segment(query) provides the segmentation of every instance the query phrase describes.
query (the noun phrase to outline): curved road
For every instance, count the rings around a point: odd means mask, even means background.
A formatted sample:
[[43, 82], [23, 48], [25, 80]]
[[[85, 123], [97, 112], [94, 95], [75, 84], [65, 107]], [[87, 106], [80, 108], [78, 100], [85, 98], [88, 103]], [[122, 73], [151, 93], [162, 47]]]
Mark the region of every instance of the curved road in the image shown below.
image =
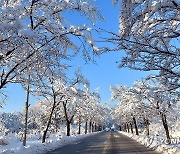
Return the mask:
[[151, 149], [149, 149], [133, 140], [117, 132], [103, 132], [80, 140], [72, 144], [69, 144], [59, 148], [53, 151], [51, 151], [45, 154], [159, 154]]

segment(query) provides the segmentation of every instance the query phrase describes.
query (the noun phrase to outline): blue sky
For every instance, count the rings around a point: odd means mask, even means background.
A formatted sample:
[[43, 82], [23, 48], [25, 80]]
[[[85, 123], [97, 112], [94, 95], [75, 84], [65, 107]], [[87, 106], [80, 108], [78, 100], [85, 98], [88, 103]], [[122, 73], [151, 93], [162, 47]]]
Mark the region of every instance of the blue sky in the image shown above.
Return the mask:
[[[71, 64], [72, 66], [71, 70], [68, 71], [68, 74], [72, 74], [79, 66], [82, 68], [82, 73], [86, 76], [84, 77], [88, 78], [91, 84], [91, 89], [92, 91], [98, 87], [100, 88], [99, 92], [101, 96], [102, 102], [102, 103], [115, 104], [110, 102], [109, 101], [111, 94], [110, 90], [109, 89], [110, 85], [117, 85], [115, 84], [123, 85], [132, 86], [134, 81], [136, 80], [140, 80], [141, 78], [145, 77], [150, 73], [148, 72], [142, 72], [138, 71], [130, 70], [126, 68], [120, 69], [117, 68], [117, 64], [115, 62], [120, 60], [122, 58], [123, 52], [121, 51], [117, 51], [115, 52], [107, 53], [102, 55], [99, 57], [95, 57], [96, 63], [96, 64], [91, 63], [90, 61], [87, 65], [80, 55], [72, 60]], [[119, 8], [120, 8], [119, 4], [115, 7], [112, 6], [112, 1], [110, 0], [97, 0], [96, 3], [97, 5], [100, 9], [102, 14], [105, 18], [106, 20], [105, 21], [101, 21], [97, 23], [96, 27], [100, 27], [109, 31], [118, 32], [118, 20]], [[9, 112], [19, 111], [23, 108], [25, 101], [25, 92], [21, 87], [20, 85], [9, 84], [5, 90], [7, 95], [8, 95], [8, 98], [5, 104], [3, 105], [3, 109], [0, 109], [0, 111]], [[86, 20], [84, 19], [78, 18], [78, 16], [77, 15], [72, 13], [71, 15], [67, 15], [68, 19], [69, 20], [70, 20], [74, 23], [81, 23], [79, 24], [86, 22]], [[31, 96], [30, 104], [34, 104], [37, 100]], [[106, 46], [105, 42], [103, 45]], [[76, 18], [73, 17], [76, 16]]]

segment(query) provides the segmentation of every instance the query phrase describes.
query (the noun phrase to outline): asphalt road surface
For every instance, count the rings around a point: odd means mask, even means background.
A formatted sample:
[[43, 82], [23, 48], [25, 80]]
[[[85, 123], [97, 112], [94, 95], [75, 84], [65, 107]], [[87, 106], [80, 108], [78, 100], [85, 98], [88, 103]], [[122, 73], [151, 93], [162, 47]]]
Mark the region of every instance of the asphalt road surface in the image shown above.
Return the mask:
[[159, 154], [151, 149], [149, 149], [133, 140], [117, 132], [111, 131], [113, 132], [105, 132], [99, 133], [95, 135], [85, 138], [75, 142], [76, 143], [66, 145], [55, 150], [47, 153], [45, 154]]

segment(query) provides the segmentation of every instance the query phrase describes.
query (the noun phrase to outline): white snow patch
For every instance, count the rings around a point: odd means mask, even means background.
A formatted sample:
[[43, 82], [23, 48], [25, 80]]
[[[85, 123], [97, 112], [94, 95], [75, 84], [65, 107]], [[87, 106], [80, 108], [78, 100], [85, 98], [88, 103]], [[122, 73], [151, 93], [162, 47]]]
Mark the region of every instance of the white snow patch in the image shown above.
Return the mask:
[[178, 138], [178, 136], [176, 141], [174, 140], [173, 142], [173, 139], [171, 144], [166, 144], [164, 139], [162, 137], [156, 136], [151, 136], [147, 137], [147, 136], [143, 134], [137, 135], [121, 131], [118, 133], [120, 133], [129, 137], [144, 145], [153, 149], [164, 154], [180, 154], [180, 142]]
[[3, 154], [12, 154], [10, 153], [17, 154], [32, 154], [36, 153], [37, 154], [41, 154], [45, 153], [49, 151], [55, 150], [55, 149], [65, 145], [68, 144], [78, 144], [78, 141], [83, 138], [100, 133], [98, 132], [94, 132], [96, 133], [78, 135], [66, 136], [67, 135], [61, 136], [63, 137], [57, 135], [57, 134], [46, 139], [46, 143], [41, 143], [41, 140], [39, 140], [35, 137], [32, 138], [27, 140], [27, 146], [24, 147], [22, 144], [22, 140], [21, 142], [18, 138], [11, 139], [13, 138], [6, 139], [8, 140], [5, 141], [9, 143], [6, 145], [0, 145], [0, 153]]

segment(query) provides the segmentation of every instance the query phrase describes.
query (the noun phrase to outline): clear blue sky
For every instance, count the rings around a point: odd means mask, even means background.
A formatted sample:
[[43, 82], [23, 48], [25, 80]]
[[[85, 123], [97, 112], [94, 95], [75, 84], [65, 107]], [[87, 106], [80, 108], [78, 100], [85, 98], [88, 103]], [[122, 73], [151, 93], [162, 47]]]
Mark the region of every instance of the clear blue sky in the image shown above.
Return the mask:
[[[102, 103], [106, 103], [105, 102], [110, 104], [109, 100], [111, 95], [111, 93], [109, 89], [110, 85], [117, 85], [115, 84], [123, 85], [132, 86], [134, 81], [145, 77], [150, 73], [146, 72], [143, 72], [130, 70], [125, 68], [121, 69], [117, 69], [117, 65], [115, 62], [120, 60], [122, 56], [122, 51], [117, 51], [119, 52], [113, 52], [101, 55], [100, 57], [96, 57], [95, 60], [96, 60], [96, 64], [91, 63], [87, 64], [82, 59], [82, 57], [78, 56], [71, 62], [72, 66], [73, 66], [71, 70], [69, 70], [68, 74], [70, 74], [80, 66], [82, 67], [82, 71], [86, 78], [88, 78], [91, 84], [91, 90], [98, 88], [96, 87], [100, 87], [100, 96], [101, 94]], [[118, 22], [119, 8], [120, 8], [119, 4], [114, 8], [112, 5], [112, 0], [97, 0], [96, 3], [97, 4], [106, 20], [104, 21], [98, 22], [96, 26], [99, 27], [103, 28], [107, 30], [112, 31], [117, 33], [118, 31]], [[0, 111], [9, 112], [19, 111], [23, 108], [25, 101], [25, 92], [21, 87], [20, 85], [9, 84], [5, 90], [7, 95], [8, 95], [8, 98], [5, 105], [4, 104], [4, 109], [0, 109]], [[72, 15], [68, 15], [68, 20], [70, 20], [74, 23], [78, 23], [76, 22], [82, 23], [86, 22], [85, 18], [80, 20], [76, 14], [70, 14]], [[31, 97], [31, 104], [35, 103], [36, 102], [36, 98]], [[75, 19], [74, 16], [76, 16], [77, 17]], [[105, 45], [107, 44], [102, 44]]]

